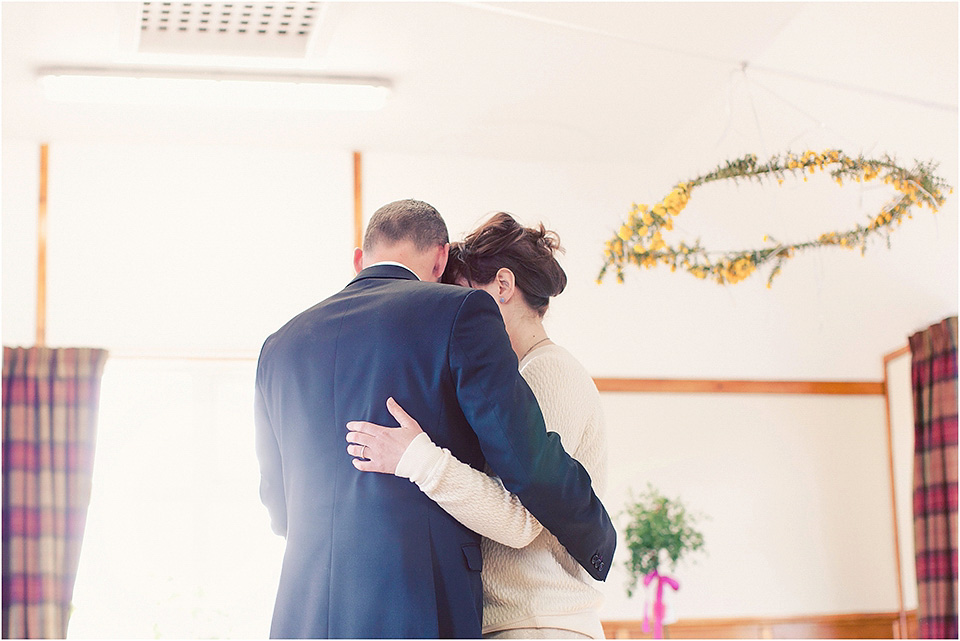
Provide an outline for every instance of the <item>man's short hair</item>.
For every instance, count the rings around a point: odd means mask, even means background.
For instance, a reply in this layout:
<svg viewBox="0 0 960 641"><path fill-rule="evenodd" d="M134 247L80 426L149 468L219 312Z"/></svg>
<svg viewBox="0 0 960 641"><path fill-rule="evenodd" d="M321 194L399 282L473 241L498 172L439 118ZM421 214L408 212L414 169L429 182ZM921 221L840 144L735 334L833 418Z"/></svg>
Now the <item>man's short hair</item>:
<svg viewBox="0 0 960 641"><path fill-rule="evenodd" d="M390 245L403 240L412 241L418 250L423 251L449 242L447 227L439 212L432 206L422 201L407 199L386 204L375 212L368 223L363 242L363 251L369 251L379 243Z"/></svg>

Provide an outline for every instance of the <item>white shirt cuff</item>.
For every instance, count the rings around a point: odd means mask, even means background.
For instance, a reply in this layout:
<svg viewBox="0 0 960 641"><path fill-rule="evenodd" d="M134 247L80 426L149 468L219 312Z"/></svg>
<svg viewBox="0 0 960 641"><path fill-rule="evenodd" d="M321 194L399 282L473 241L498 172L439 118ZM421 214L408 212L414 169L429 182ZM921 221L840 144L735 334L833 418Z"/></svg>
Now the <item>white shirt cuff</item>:
<svg viewBox="0 0 960 641"><path fill-rule="evenodd" d="M413 439L405 450L398 463L395 474L400 477L407 478L418 485L423 483L429 479L434 469L440 462L443 455L443 450L432 442L428 435L424 432Z"/></svg>

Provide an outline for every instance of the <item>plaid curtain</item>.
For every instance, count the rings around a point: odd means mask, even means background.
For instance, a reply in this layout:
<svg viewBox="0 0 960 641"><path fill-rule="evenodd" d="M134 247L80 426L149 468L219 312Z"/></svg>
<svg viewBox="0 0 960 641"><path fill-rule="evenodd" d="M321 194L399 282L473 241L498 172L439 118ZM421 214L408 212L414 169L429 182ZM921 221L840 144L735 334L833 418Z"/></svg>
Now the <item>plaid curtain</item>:
<svg viewBox="0 0 960 641"><path fill-rule="evenodd" d="M65 638L82 538L89 501L101 375L108 352L95 349L3 348L3 390L2 625L3 638Z"/></svg>
<svg viewBox="0 0 960 641"><path fill-rule="evenodd" d="M958 638L957 587L958 423L957 374L957 317L952 317L910 337L915 430L914 488L913 500L918 590L919 638Z"/></svg>

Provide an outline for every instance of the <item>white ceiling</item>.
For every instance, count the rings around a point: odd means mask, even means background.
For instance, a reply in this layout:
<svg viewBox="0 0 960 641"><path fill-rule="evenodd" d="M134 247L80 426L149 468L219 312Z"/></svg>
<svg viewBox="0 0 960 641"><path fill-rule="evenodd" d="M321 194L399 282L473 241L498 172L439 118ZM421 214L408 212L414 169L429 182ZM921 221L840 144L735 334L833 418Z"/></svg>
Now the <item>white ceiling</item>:
<svg viewBox="0 0 960 641"><path fill-rule="evenodd" d="M875 125L868 127L861 121L918 112L957 118L957 3L642 3L636 2L432 3L319 3L316 28L305 57L184 55L139 52L140 3L2 2L3 134L20 138L122 140L252 144L481 155L508 158L629 162L677 148L713 147L743 137L745 148L778 151L807 130L829 128L834 136L867 150L878 142ZM229 111L190 111L141 107L54 105L44 100L34 79L35 68L46 65L135 65L253 68L378 76L391 79L395 92L382 112L355 114L250 111L241 106Z"/></svg>

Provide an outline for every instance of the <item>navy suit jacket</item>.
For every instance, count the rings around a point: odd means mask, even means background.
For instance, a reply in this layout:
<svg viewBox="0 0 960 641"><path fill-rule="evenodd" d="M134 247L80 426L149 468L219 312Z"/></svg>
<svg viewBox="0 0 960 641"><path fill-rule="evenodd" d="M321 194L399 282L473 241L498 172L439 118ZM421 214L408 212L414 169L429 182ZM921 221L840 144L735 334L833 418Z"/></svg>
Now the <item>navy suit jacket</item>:
<svg viewBox="0 0 960 641"><path fill-rule="evenodd" d="M261 474L260 497L270 512L273 529L287 539L271 630L272 638L477 638L481 635L482 603L480 537L448 515L406 478L357 471L346 451L346 422L357 419L396 426L384 403L390 395L424 426L436 444L450 450L458 459L482 470L485 462L596 579L605 579L616 543L616 533L582 466L563 451L558 435L547 432L536 400L521 376L496 303L485 291L420 281L404 267L377 264L362 271L345 289L297 316L265 341L258 364L256 398L256 435Z"/></svg>

